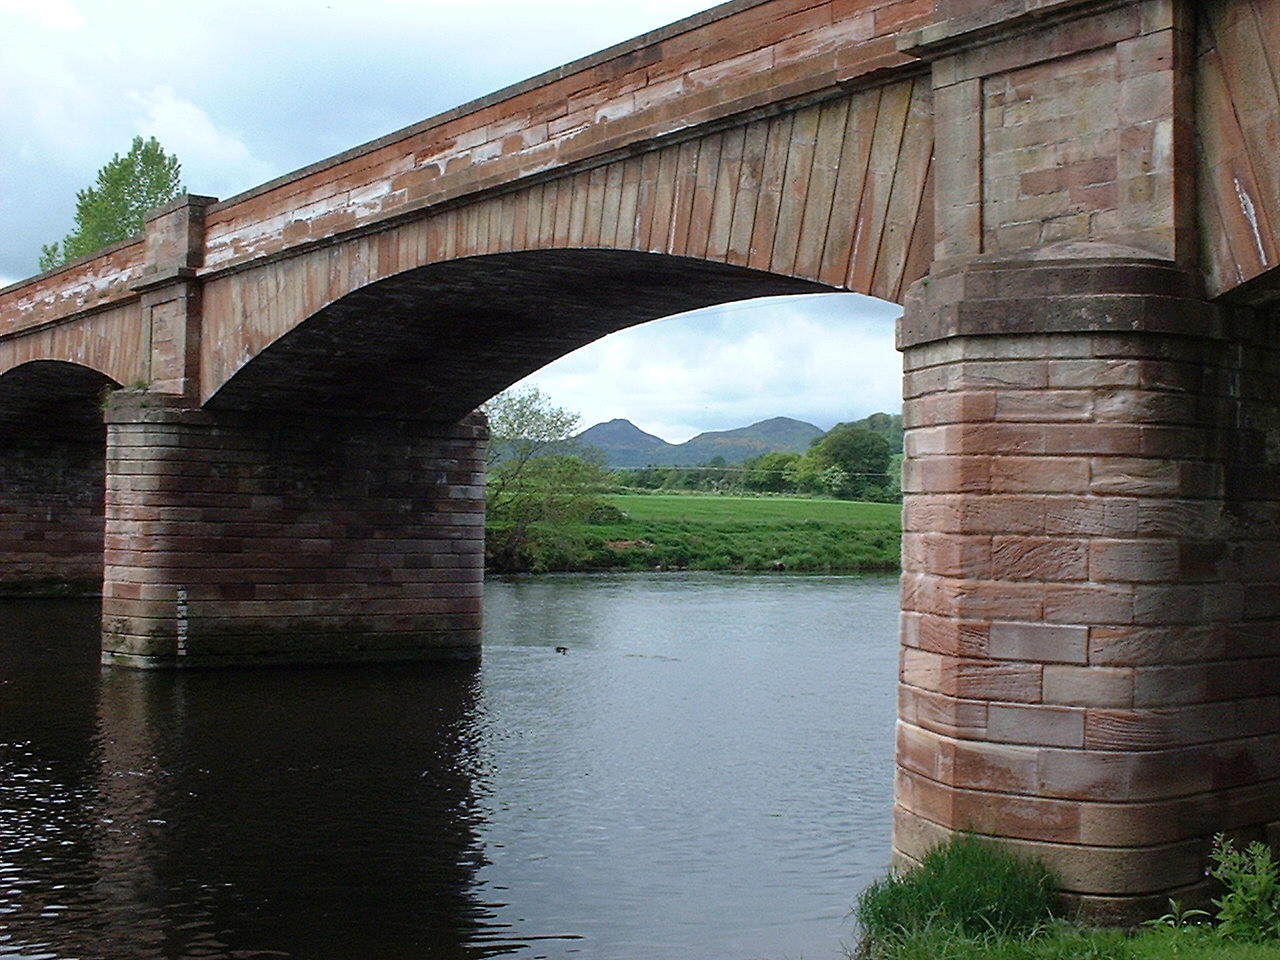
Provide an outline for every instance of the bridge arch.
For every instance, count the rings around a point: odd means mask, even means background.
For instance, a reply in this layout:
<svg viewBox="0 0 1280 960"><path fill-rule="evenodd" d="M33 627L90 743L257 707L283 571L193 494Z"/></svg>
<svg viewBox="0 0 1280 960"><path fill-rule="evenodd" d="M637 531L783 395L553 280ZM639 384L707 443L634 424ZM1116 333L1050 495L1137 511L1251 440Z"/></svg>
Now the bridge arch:
<svg viewBox="0 0 1280 960"><path fill-rule="evenodd" d="M820 289L850 291L900 303L909 284L927 273L933 254L933 107L930 81L918 74L850 92L837 89L820 100L780 114L748 119L675 142L648 144L633 155L468 197L465 202L333 244L306 242L322 224L343 213L318 202L287 213L277 224L278 236L264 237L257 223L239 225L235 236L222 237L221 213L209 214L207 260L227 243L263 247L293 243L243 272L233 266L203 282L200 400L209 401L255 356L315 317L333 317L380 280L417 284L438 270L441 283L470 284L475 298L490 300L482 271L514 271L510 283L531 281L518 273L540 263L555 277L592 268L605 280L632 272L644 284L663 269L728 283L730 277L773 276L775 285L762 293ZM728 292L718 301L687 297L688 307L664 308L666 313L743 297ZM369 203L380 203L397 179L371 189Z"/></svg>
<svg viewBox="0 0 1280 960"><path fill-rule="evenodd" d="M120 385L92 367L61 361L43 360L24 363L0 374L0 446L11 455L0 459L0 573L0 593L99 593L102 584L105 512L106 430L101 417L104 393Z"/></svg>
<svg viewBox="0 0 1280 960"><path fill-rule="evenodd" d="M349 410L454 423L508 385L597 338L631 326L708 306L777 295L829 292L831 287L812 281L689 257L602 249L550 249L469 257L415 268L362 286L310 316L246 363L205 404L210 410Z"/></svg>
<svg viewBox="0 0 1280 960"><path fill-rule="evenodd" d="M26 438L38 443L51 437L101 443L105 441L105 429L102 420L102 405L106 392L121 386L119 382L93 367L63 360L34 360L18 364L0 374L0 435L11 443Z"/></svg>

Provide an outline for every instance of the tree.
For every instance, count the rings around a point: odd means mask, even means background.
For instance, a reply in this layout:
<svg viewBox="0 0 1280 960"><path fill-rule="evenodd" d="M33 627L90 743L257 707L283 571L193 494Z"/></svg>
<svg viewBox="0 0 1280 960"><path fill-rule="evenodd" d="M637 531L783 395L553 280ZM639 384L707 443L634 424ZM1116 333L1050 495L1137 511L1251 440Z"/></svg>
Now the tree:
<svg viewBox="0 0 1280 960"><path fill-rule="evenodd" d="M887 474L892 456L892 449L885 437L870 430L849 425L838 425L826 434L813 449L816 456L830 466L838 466L850 477L871 477L882 481Z"/></svg>
<svg viewBox="0 0 1280 960"><path fill-rule="evenodd" d="M558 407L536 387L502 392L482 407L489 419L491 437L486 502L489 522L486 549L489 566L504 570L538 569L545 565L566 566L565 558L581 548L577 527L610 507L597 493L609 478L602 464L571 440L579 422L578 415ZM556 560L543 563L548 554L556 554Z"/></svg>
<svg viewBox="0 0 1280 960"><path fill-rule="evenodd" d="M775 451L747 460L744 465L747 471L744 475L743 485L752 490L775 492L784 492L791 484L788 473L800 457L799 453Z"/></svg>
<svg viewBox="0 0 1280 960"><path fill-rule="evenodd" d="M78 191L76 197L75 228L62 241L42 246L39 269L45 271L142 232L145 212L174 200L183 193L180 164L176 156L168 154L154 137L144 140L139 136L133 139L130 149L123 157L117 154L97 172L96 185Z"/></svg>

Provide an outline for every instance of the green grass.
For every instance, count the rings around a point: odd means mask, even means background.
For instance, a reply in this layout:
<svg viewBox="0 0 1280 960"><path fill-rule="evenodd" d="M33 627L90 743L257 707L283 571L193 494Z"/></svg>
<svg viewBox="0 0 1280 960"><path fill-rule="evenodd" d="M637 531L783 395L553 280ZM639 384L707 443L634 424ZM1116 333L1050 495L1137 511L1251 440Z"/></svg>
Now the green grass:
<svg viewBox="0 0 1280 960"><path fill-rule="evenodd" d="M893 943L940 927L966 937L1003 936L1027 936L1054 920L1055 877L1039 863L1011 855L990 842L975 837L960 836L927 852L919 868L872 883L860 896L855 910L866 935L874 942Z"/></svg>
<svg viewBox="0 0 1280 960"><path fill-rule="evenodd" d="M1280 960L1280 944L1262 945L1237 943L1220 938L1211 929L1193 928L1146 930L1131 934L1122 931L1089 929L1063 922L1048 926L1031 936L1013 937L991 935L967 936L955 930L940 927L919 933L903 941L874 949L865 956L879 960Z"/></svg>
<svg viewBox="0 0 1280 960"><path fill-rule="evenodd" d="M859 898L854 911L865 935L857 951L847 954L857 960L1184 960L1280 960L1280 942L1244 943L1227 938L1229 926L1148 926L1135 932L1089 928L1055 915L1052 874L1034 861L1014 857L987 840L960 835L930 850L918 868L872 883Z"/></svg>
<svg viewBox="0 0 1280 960"><path fill-rule="evenodd" d="M634 521L739 522L761 521L782 523L810 520L851 525L867 529L880 528L897 530L900 525L901 505L824 499L772 497L741 497L710 495L614 495L606 498L626 513Z"/></svg>
<svg viewBox="0 0 1280 960"><path fill-rule="evenodd" d="M492 549L503 540L504 528L490 524L490 569L501 571L635 570L672 569L820 572L848 572L898 569L900 554L900 505L814 499L679 495L616 495L605 498L623 514L604 523L584 523L561 529L532 525L529 539L515 548Z"/></svg>

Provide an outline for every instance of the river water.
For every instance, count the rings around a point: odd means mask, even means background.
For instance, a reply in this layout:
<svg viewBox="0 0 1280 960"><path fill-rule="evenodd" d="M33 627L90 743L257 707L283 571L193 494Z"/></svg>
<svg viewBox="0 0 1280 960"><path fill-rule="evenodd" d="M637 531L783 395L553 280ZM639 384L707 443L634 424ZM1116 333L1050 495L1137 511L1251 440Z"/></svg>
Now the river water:
<svg viewBox="0 0 1280 960"><path fill-rule="evenodd" d="M206 957L372 960L502 957L602 960L827 960L855 935L846 913L860 888L884 870L889 848L897 599L894 577L748 576L691 573L540 577L489 581L484 656L480 666L366 667L149 675L97 667L97 604L74 601L8 601L0 605L0 957L132 959Z"/></svg>

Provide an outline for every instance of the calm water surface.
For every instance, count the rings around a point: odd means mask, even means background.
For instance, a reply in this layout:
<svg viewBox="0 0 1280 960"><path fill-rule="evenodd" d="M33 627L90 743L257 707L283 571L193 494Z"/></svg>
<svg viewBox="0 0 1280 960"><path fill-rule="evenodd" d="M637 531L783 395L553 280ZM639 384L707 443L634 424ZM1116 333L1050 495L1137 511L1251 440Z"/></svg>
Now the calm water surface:
<svg viewBox="0 0 1280 960"><path fill-rule="evenodd" d="M897 602L895 578L633 574L490 581L483 665L146 675L97 667L97 605L60 600L0 604L0 958L289 958L327 960L508 957L601 960L827 960L853 935L845 914L858 891L888 859Z"/></svg>

